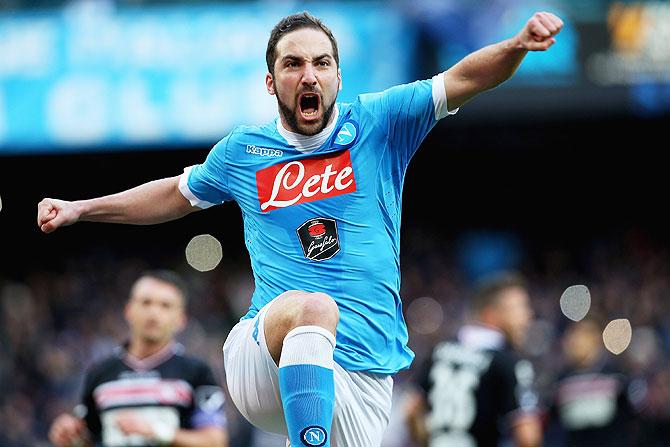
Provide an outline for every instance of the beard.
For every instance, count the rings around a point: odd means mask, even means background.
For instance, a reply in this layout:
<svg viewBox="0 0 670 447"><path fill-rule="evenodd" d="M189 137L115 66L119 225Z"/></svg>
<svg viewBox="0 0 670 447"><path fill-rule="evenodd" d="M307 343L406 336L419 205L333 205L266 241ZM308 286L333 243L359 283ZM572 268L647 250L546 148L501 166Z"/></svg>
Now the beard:
<svg viewBox="0 0 670 447"><path fill-rule="evenodd" d="M299 106L299 105L292 109L280 99L279 93L275 86L276 96L280 113L284 120L289 126L288 130L307 136L315 135L322 131L328 124L334 110L335 100L325 109L321 120L311 125L306 126L299 123L296 112ZM322 106L325 106L322 101Z"/></svg>

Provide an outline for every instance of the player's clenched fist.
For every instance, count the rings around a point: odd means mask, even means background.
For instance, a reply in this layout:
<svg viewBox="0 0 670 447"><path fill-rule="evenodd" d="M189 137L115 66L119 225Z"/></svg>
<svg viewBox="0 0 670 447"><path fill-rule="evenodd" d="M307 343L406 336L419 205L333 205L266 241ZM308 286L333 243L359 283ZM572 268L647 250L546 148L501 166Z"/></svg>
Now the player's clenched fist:
<svg viewBox="0 0 670 447"><path fill-rule="evenodd" d="M45 233L49 233L60 227L75 223L79 218L79 214L78 207L72 202L54 199L45 198L38 204L37 217L37 223L39 228Z"/></svg>
<svg viewBox="0 0 670 447"><path fill-rule="evenodd" d="M86 444L85 439L86 431L84 421L69 414L61 414L53 423L49 432L49 439L51 443L58 447L65 447L82 446Z"/></svg>
<svg viewBox="0 0 670 447"><path fill-rule="evenodd" d="M556 41L554 37L560 32L564 25L563 21L554 14L546 12L537 12L529 19L525 26L517 36L519 46L525 50L534 51L542 51L546 50L553 45Z"/></svg>

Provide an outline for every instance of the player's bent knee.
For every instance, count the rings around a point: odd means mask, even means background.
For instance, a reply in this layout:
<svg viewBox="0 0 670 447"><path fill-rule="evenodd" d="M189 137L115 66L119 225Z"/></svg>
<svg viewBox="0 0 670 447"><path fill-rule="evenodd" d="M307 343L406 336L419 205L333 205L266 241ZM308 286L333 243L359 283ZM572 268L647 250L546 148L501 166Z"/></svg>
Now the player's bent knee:
<svg viewBox="0 0 670 447"><path fill-rule="evenodd" d="M301 301L300 308L296 325L317 325L326 327L333 330L336 327L339 320L339 309L333 298L324 293L317 292L305 295Z"/></svg>

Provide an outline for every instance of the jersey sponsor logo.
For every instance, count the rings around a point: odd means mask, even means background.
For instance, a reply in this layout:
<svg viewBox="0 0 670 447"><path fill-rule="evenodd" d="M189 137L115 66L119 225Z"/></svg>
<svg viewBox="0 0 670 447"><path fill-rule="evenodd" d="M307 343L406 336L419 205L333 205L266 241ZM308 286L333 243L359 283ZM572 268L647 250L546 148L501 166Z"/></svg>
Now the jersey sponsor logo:
<svg viewBox="0 0 670 447"><path fill-rule="evenodd" d="M301 431L300 438L303 444L307 446L313 447L317 447L322 446L326 443L327 437L327 433L325 429L319 426L309 426Z"/></svg>
<svg viewBox="0 0 670 447"><path fill-rule="evenodd" d="M279 163L256 172L258 195L261 211L266 212L298 204L326 199L356 191L356 183L349 150L283 163Z"/></svg>
<svg viewBox="0 0 670 447"><path fill-rule="evenodd" d="M174 379L122 379L103 383L94 389L93 394L99 409L106 409L111 407L135 405L163 405L188 406L192 399L192 388L188 383L182 380Z"/></svg>
<svg viewBox="0 0 670 447"><path fill-rule="evenodd" d="M343 124L338 133L335 139L334 143L339 146L351 146L355 141L358 134L358 128L356 123L352 121L348 121Z"/></svg>
<svg viewBox="0 0 670 447"><path fill-rule="evenodd" d="M258 147L254 145L246 145L246 153L257 155L264 157L279 157L283 156L283 151L278 149L273 149L261 147Z"/></svg>
<svg viewBox="0 0 670 447"><path fill-rule="evenodd" d="M325 218L315 218L307 221L297 228L297 232L304 254L306 258L315 261L323 261L331 258L337 254L340 250L339 238L338 234L336 220Z"/></svg>

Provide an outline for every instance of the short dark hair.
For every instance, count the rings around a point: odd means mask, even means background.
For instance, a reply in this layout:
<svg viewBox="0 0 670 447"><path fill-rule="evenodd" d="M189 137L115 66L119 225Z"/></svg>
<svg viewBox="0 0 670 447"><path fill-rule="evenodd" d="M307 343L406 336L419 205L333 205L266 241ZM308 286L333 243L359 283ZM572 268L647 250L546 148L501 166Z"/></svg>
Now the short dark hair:
<svg viewBox="0 0 670 447"><path fill-rule="evenodd" d="M144 278L152 278L169 284L173 286L178 290L180 295L181 295L184 307L186 307L188 300L187 286L186 283L179 274L171 270L163 269L157 269L155 270L148 270L141 273L133 285L133 287L141 280Z"/></svg>
<svg viewBox="0 0 670 447"><path fill-rule="evenodd" d="M269 38L266 53L266 61L269 72L274 76L274 66L276 59L276 47L281 38L287 34L294 31L305 28L310 28L322 31L327 35L331 43L333 51L333 56L338 67L339 67L339 56L337 42L331 30L319 19L305 11L304 12L290 15L285 17L279 22L274 27Z"/></svg>
<svg viewBox="0 0 670 447"><path fill-rule="evenodd" d="M518 288L527 289L527 283L525 279L520 273L514 272L500 272L482 279L476 284L472 302L473 309L478 312L490 306L497 304L497 300L504 291L513 288Z"/></svg>

